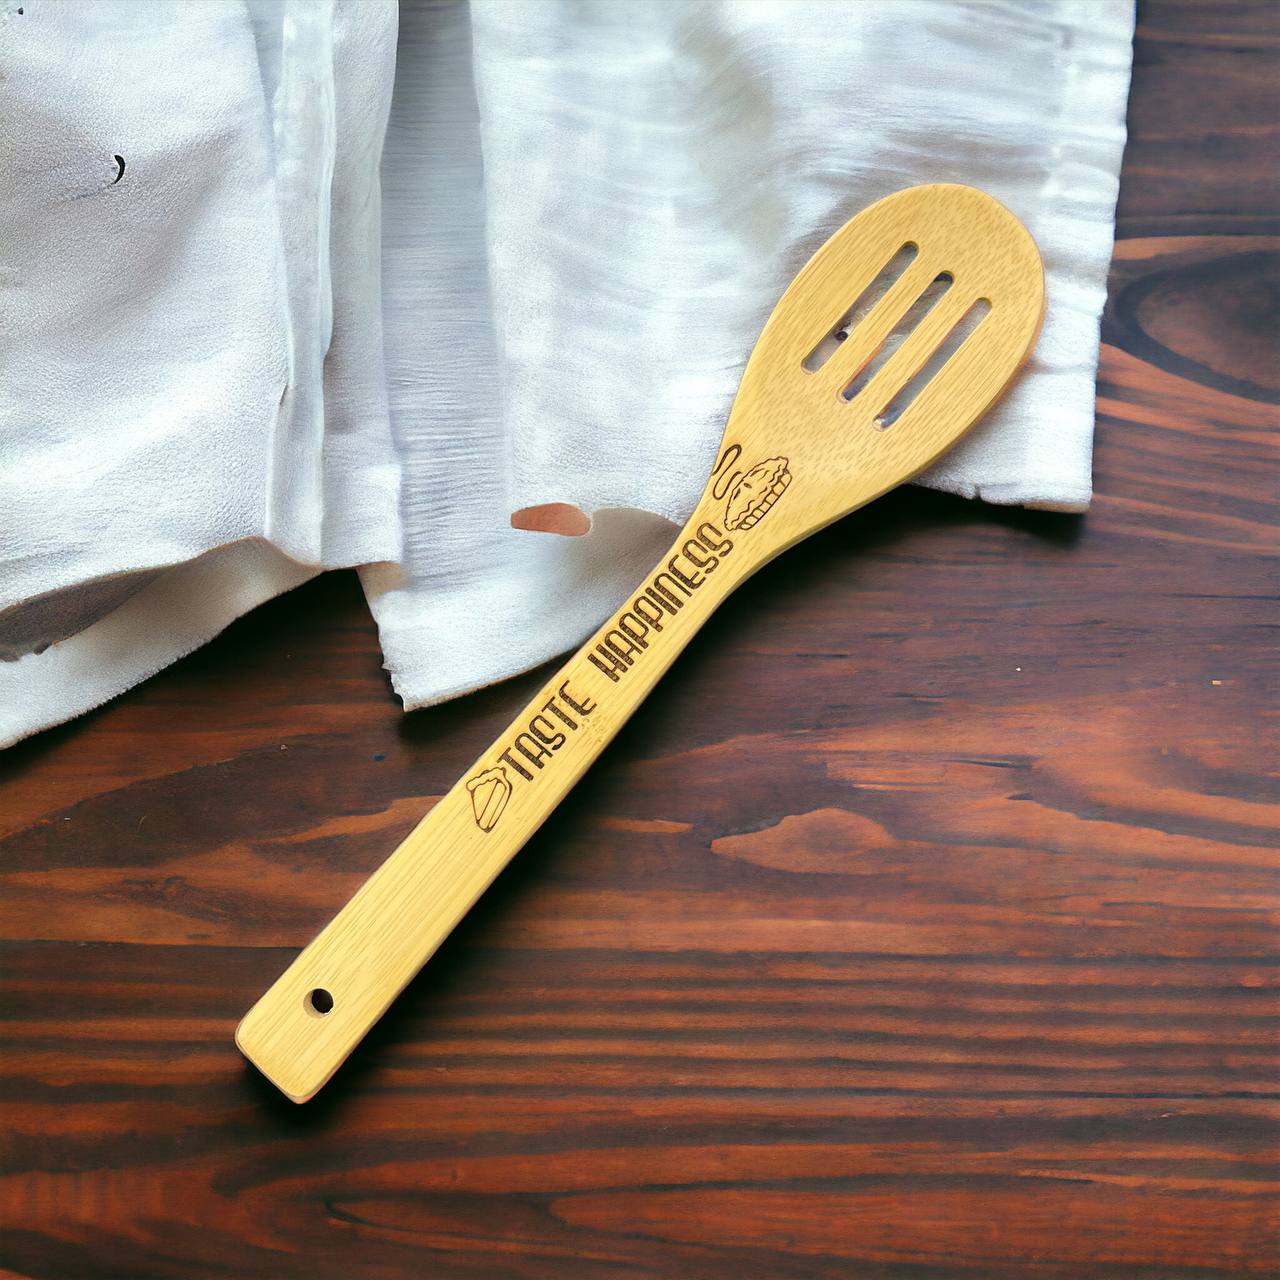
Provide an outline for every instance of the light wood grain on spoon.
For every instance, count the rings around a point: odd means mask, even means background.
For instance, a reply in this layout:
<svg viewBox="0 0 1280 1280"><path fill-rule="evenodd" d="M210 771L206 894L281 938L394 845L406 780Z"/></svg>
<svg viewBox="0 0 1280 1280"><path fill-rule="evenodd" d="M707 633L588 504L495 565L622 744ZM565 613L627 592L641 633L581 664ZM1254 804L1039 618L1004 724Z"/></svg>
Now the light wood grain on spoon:
<svg viewBox="0 0 1280 1280"><path fill-rule="evenodd" d="M758 568L801 539L917 474L952 446L996 400L1032 349L1044 310L1043 272L1038 251L1023 225L994 199L969 187L943 185L911 188L876 203L841 228L803 268L776 306L749 360L705 492L667 554L613 615L542 689L510 727L443 798L247 1014L235 1035L241 1051L294 1102L312 1097L584 772L722 600ZM820 367L810 372L803 363L895 256L908 243L917 249L911 264ZM981 322L885 430L876 420L978 299L991 305ZM946 293L852 399L842 395L922 292L942 274L951 278Z"/></svg>

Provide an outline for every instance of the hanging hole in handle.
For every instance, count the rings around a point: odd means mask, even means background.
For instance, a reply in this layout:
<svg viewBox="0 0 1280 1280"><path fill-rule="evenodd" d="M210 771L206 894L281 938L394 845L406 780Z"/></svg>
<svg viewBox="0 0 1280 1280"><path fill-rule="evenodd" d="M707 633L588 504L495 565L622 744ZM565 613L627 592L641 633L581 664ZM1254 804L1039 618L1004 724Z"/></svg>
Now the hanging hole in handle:
<svg viewBox="0 0 1280 1280"><path fill-rule="evenodd" d="M307 1011L315 1016L325 1016L333 1009L334 1005L333 997L329 991L323 988L315 988L309 992L304 1001L304 1005Z"/></svg>

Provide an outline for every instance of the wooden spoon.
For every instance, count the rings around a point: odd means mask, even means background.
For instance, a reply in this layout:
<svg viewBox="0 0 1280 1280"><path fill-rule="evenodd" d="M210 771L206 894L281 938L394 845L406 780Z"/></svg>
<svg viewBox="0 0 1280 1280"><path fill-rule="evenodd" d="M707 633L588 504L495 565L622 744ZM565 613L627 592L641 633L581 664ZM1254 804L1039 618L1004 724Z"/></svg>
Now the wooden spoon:
<svg viewBox="0 0 1280 1280"><path fill-rule="evenodd" d="M301 1103L315 1094L597 756L720 602L753 572L803 538L913 477L952 446L996 400L1030 352L1043 315L1043 271L1037 248L1023 225L996 200L970 187L937 184L904 190L867 208L832 236L795 278L767 322L744 373L708 487L668 553L614 614L543 688L504 734L439 802L242 1020L235 1037L240 1050L290 1098ZM986 311L940 367L939 347ZM890 337L919 319L895 350Z"/></svg>

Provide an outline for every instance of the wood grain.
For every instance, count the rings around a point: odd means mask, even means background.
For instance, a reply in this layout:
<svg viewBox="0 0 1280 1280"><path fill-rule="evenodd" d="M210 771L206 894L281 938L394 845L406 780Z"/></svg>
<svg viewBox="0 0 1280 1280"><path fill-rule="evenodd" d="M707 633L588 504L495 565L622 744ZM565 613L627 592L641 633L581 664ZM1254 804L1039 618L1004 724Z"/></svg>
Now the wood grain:
<svg viewBox="0 0 1280 1280"><path fill-rule="evenodd" d="M680 532L648 573L413 829L245 1015L234 1035L241 1052L290 1099L301 1104L314 1096L608 744L730 592L783 550L922 471L976 424L1025 362L1041 326L1044 308L1044 265L1027 229L994 198L969 186L938 184L911 187L872 204L837 230L804 266L779 300L751 354L702 495ZM839 318L907 244L915 257L876 305L853 325ZM909 330L901 345L856 395L848 390L899 323ZM890 426L880 427L885 411L922 372L936 352L941 367L924 378ZM931 282L950 282L919 323L902 319ZM847 335L817 369L804 362L836 327ZM987 311L978 327L961 340L959 325L978 300ZM940 350L955 332L954 354Z"/></svg>
<svg viewBox="0 0 1280 1280"><path fill-rule="evenodd" d="M404 720L386 691L372 629L352 576L331 575L243 620L213 645L104 710L4 753L0 845L0 1273L51 1280L103 1277L474 1277L1083 1278L1185 1280L1275 1273L1277 1246L1277 861L1275 321L1278 18L1270 5L1144 6L1100 384L1096 507L1085 520L981 507L914 490L895 495L829 529L739 592L345 1068L341 1083L298 1110L243 1065L229 1038L238 1015L533 692L540 674Z"/></svg>

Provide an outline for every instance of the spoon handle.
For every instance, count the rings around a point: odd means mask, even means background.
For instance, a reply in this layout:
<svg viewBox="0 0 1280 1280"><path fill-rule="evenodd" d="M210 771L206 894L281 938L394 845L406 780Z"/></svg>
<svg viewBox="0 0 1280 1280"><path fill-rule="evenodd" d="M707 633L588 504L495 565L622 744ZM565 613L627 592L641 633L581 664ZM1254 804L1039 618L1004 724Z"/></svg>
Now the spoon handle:
<svg viewBox="0 0 1280 1280"><path fill-rule="evenodd" d="M304 1103L323 1085L605 747L721 600L758 565L725 529L722 505L703 502L663 559L616 612L548 682L495 743L436 805L246 1015L235 1033L238 1047L289 1099Z"/></svg>

